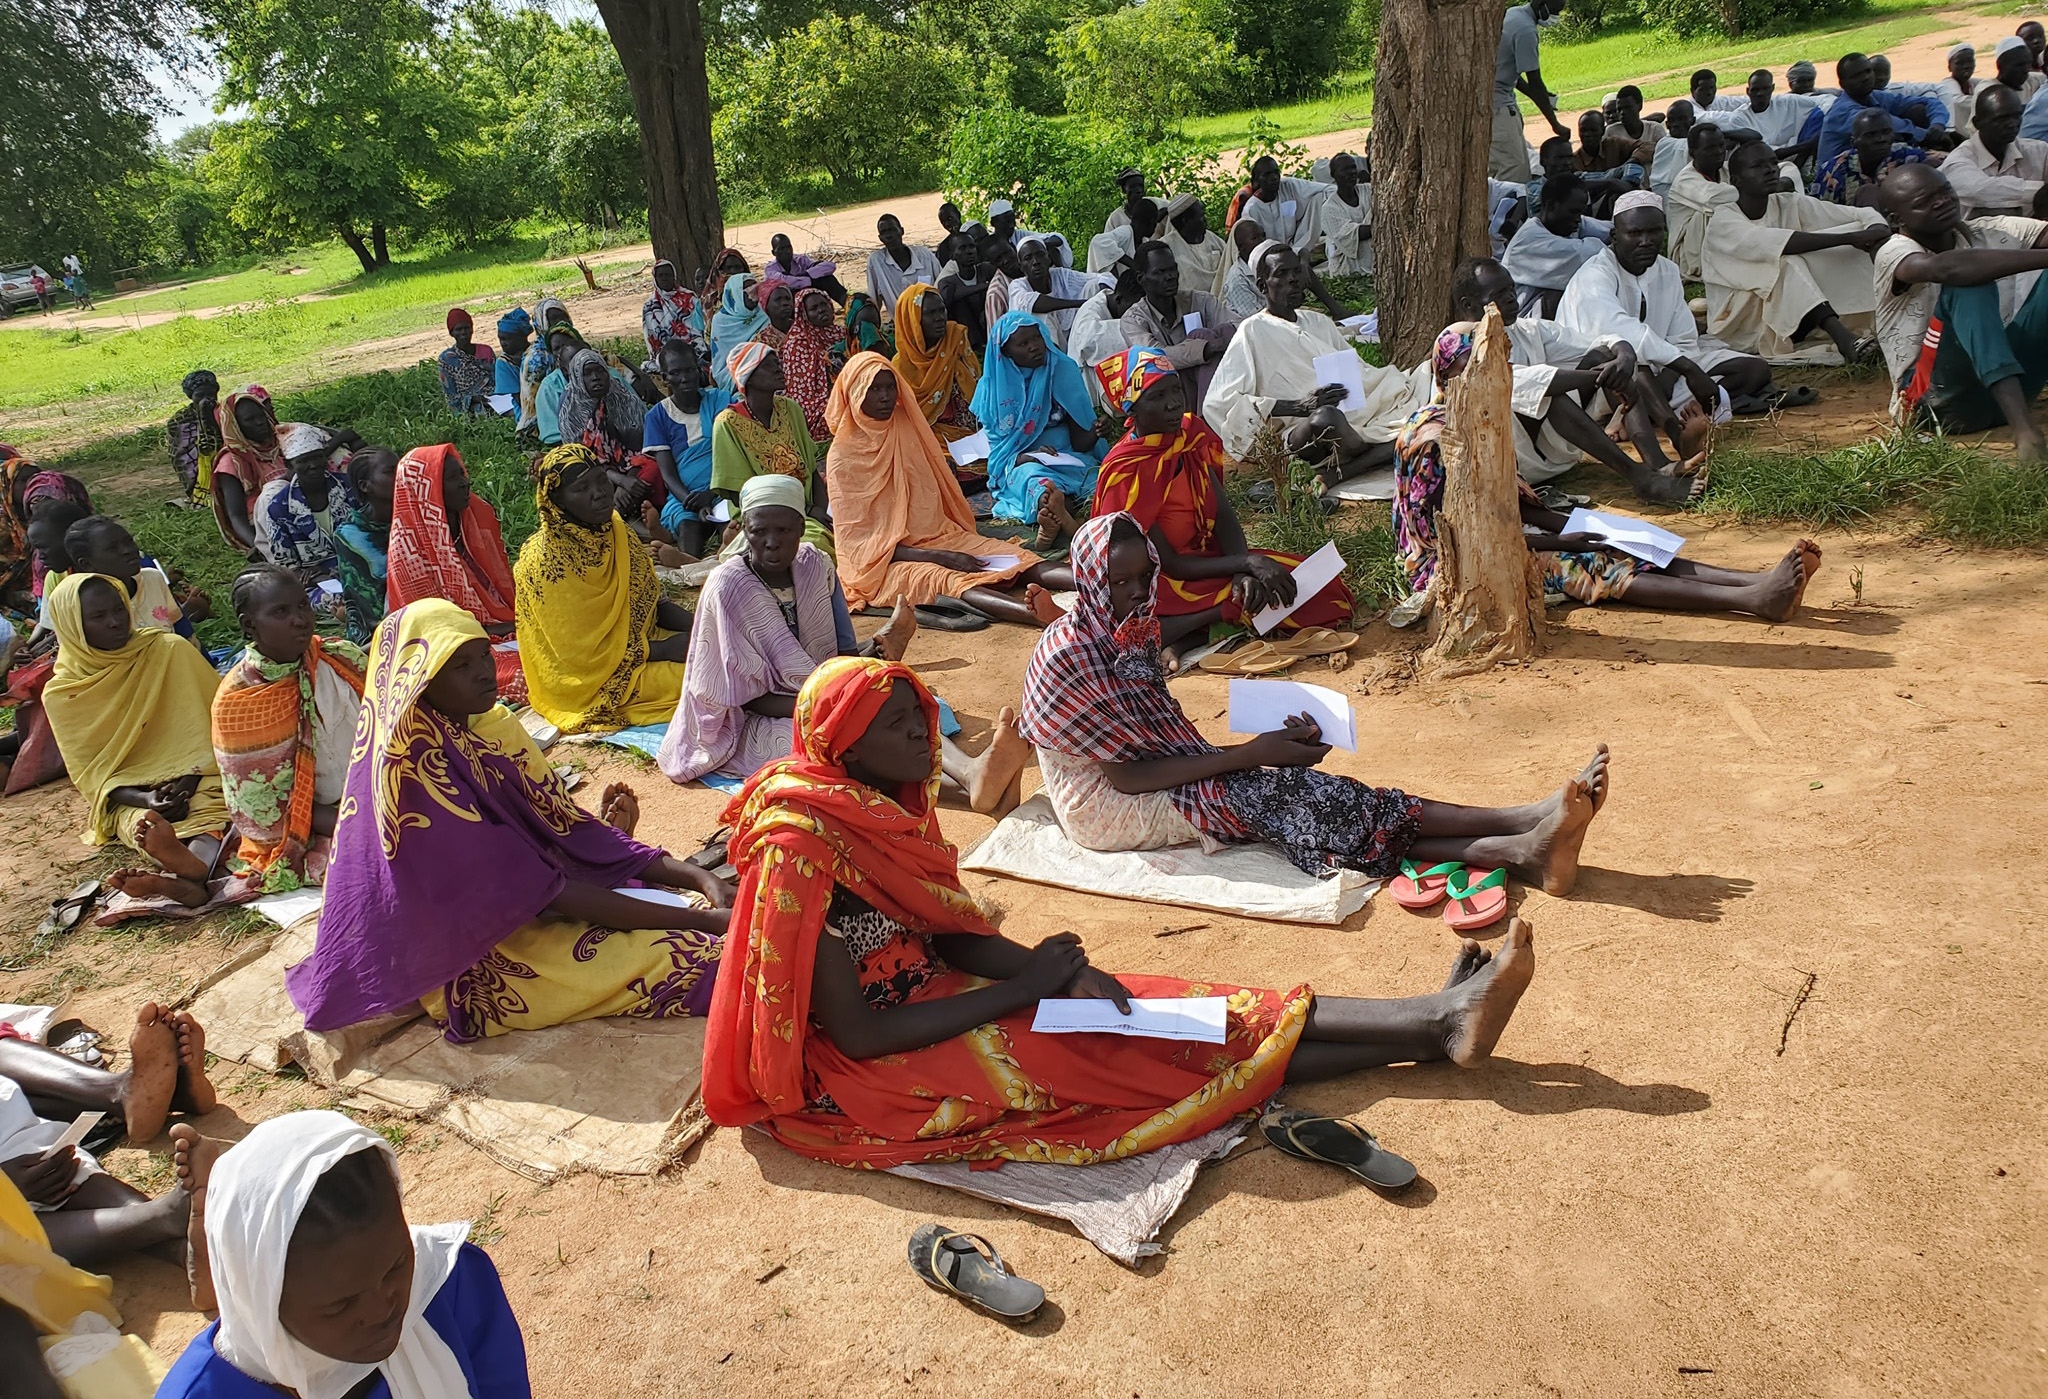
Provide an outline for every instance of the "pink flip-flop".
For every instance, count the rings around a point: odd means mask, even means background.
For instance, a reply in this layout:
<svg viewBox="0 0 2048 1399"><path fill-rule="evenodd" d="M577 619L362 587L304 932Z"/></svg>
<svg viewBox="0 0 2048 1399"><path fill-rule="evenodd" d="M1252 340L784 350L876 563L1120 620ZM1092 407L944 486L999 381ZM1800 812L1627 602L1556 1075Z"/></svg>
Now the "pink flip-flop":
<svg viewBox="0 0 2048 1399"><path fill-rule="evenodd" d="M1402 907L1418 911L1434 909L1446 896L1449 877L1464 870L1464 864L1457 862L1443 862L1427 869L1420 869L1411 861L1404 859L1399 863L1401 872L1388 883L1388 894Z"/></svg>
<svg viewBox="0 0 2048 1399"><path fill-rule="evenodd" d="M1468 932L1487 927L1501 919L1507 911L1507 871L1501 867L1474 879L1472 870L1463 870L1448 877L1446 889L1448 898L1442 919L1453 931Z"/></svg>

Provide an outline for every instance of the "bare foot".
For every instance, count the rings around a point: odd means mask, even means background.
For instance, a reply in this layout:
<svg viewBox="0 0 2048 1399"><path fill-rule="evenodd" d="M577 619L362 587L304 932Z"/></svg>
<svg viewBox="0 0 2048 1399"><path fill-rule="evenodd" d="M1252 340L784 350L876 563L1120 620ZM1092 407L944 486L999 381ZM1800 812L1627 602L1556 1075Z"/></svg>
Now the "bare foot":
<svg viewBox="0 0 2048 1399"><path fill-rule="evenodd" d="M1802 538L1796 542L1795 549L1799 552L1803 577L1799 585L1797 597L1794 604L1794 611L1803 602L1804 592L1821 565L1822 551L1818 545L1809 539Z"/></svg>
<svg viewBox="0 0 2048 1399"><path fill-rule="evenodd" d="M1788 621L1798 610L1809 575L1806 566L1806 553L1796 546L1754 587L1754 600L1749 609L1756 615L1775 622Z"/></svg>
<svg viewBox="0 0 2048 1399"><path fill-rule="evenodd" d="M1582 776L1569 779L1555 799L1555 807L1534 828L1517 839L1527 843L1524 850L1511 862L1516 874L1527 882L1540 886L1545 893L1560 897L1569 894L1577 878L1579 853L1586 829L1596 812L1595 804Z"/></svg>
<svg viewBox="0 0 2048 1399"><path fill-rule="evenodd" d="M161 1131L176 1089L179 1070L179 1047L176 1031L159 1005L149 1001L138 1010L136 1027L129 1041L130 1061L119 1096L123 1110L128 1140L137 1146L153 1140Z"/></svg>
<svg viewBox="0 0 2048 1399"><path fill-rule="evenodd" d="M1462 942L1447 980L1442 989L1446 993L1468 979L1491 961L1492 953L1473 940L1467 939Z"/></svg>
<svg viewBox="0 0 2048 1399"><path fill-rule="evenodd" d="M1040 549L1052 547L1062 536L1071 535L1079 524L1069 509L1063 492L1049 485L1042 498L1037 517L1039 528L1036 545Z"/></svg>
<svg viewBox="0 0 2048 1399"><path fill-rule="evenodd" d="M1711 417L1703 412L1684 418L1677 443L1680 465L1678 469L1681 474L1690 474L1703 464L1710 451L1714 425Z"/></svg>
<svg viewBox="0 0 2048 1399"><path fill-rule="evenodd" d="M204 1137L192 1125L180 1123L171 1129L174 1168L181 1187L190 1196L186 1262L189 1294L196 1310L209 1313L217 1310L217 1300L209 1262L204 1224L206 1190L214 1164L228 1144Z"/></svg>
<svg viewBox="0 0 2048 1399"><path fill-rule="evenodd" d="M1031 746L1017 730L1015 712L1007 706L998 713L991 744L978 759L967 788L969 805L982 814L1001 816L1014 807L1019 776L1030 754Z"/></svg>
<svg viewBox="0 0 2048 1399"><path fill-rule="evenodd" d="M1489 1057L1533 975L1535 964L1532 933L1526 923L1517 918L1511 920L1503 943L1486 964L1456 986L1451 994L1457 999L1445 1038L1446 1057L1463 1067L1476 1067Z"/></svg>
<svg viewBox="0 0 2048 1399"><path fill-rule="evenodd" d="M171 874L204 883L210 872L206 863L179 841L172 824L155 811L144 812L137 826L136 839L138 848Z"/></svg>
<svg viewBox="0 0 2048 1399"><path fill-rule="evenodd" d="M169 898L187 907L196 908L204 906L211 896L206 885L196 880L166 873L131 868L117 871L107 877L107 885L136 899Z"/></svg>
<svg viewBox="0 0 2048 1399"><path fill-rule="evenodd" d="M1662 467L1643 466L1631 473L1631 484L1639 498L1647 502L1665 504L1680 504L1696 497L1703 488L1698 476L1679 474L1679 467L1667 465Z"/></svg>
<svg viewBox="0 0 2048 1399"><path fill-rule="evenodd" d="M883 659L892 663L901 661L918 629L915 609L905 595L899 595L888 620L873 638Z"/></svg>
<svg viewBox="0 0 2048 1399"><path fill-rule="evenodd" d="M170 1012L167 1018L177 1036L179 1071L171 1102L172 1109L193 1116L208 1114L217 1106L217 1096L205 1072L205 1030L188 1011Z"/></svg>
<svg viewBox="0 0 2048 1399"><path fill-rule="evenodd" d="M600 819L628 836L634 835L640 815L637 795L629 785L621 781L614 781L606 786L600 796L599 807Z"/></svg>
<svg viewBox="0 0 2048 1399"><path fill-rule="evenodd" d="M1608 745L1603 742L1597 745L1593 756L1579 775L1578 780L1585 788L1592 801L1593 813L1597 815L1604 805L1610 790L1609 764L1610 752Z"/></svg>
<svg viewBox="0 0 2048 1399"><path fill-rule="evenodd" d="M1044 626L1048 626L1066 614L1053 600L1051 593L1040 584L1032 583L1026 587L1025 601L1035 618Z"/></svg>

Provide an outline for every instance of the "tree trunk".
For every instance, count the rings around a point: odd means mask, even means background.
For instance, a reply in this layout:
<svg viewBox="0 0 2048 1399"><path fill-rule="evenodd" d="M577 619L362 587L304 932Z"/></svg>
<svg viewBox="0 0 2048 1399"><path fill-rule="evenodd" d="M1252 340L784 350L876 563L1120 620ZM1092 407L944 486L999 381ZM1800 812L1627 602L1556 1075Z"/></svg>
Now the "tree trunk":
<svg viewBox="0 0 2048 1399"><path fill-rule="evenodd" d="M360 234L351 226L345 226L339 230L339 235L344 242L359 259L366 274L377 271L377 263L371 249Z"/></svg>
<svg viewBox="0 0 2048 1399"><path fill-rule="evenodd" d="M385 224L376 221L372 226L371 239L376 262L379 267L388 266L390 261L387 242L387 232Z"/></svg>
<svg viewBox="0 0 2048 1399"><path fill-rule="evenodd" d="M1500 35L1501 9L1493 0L1385 0L1375 70L1371 155L1375 187L1404 193L1376 204L1373 233L1380 334L1390 362L1410 365L1426 357L1437 334L1452 319L1450 285L1458 260L1488 253L1486 179L1494 63Z"/></svg>
<svg viewBox="0 0 2048 1399"><path fill-rule="evenodd" d="M622 64L634 98L646 176L650 234L656 257L674 262L687 286L697 286L722 246L724 234L711 139L711 111L704 59L705 39L697 0L597 0L597 6Z"/></svg>
<svg viewBox="0 0 2048 1399"><path fill-rule="evenodd" d="M1438 517L1439 559L1435 581L1434 638L1418 669L1435 679L1474 674L1499 664L1530 660L1538 651L1537 623L1542 613L1541 570L1524 541L1518 503L1510 347L1498 310L1489 306L1466 370L1446 386L1446 422L1439 440L1446 482Z"/></svg>

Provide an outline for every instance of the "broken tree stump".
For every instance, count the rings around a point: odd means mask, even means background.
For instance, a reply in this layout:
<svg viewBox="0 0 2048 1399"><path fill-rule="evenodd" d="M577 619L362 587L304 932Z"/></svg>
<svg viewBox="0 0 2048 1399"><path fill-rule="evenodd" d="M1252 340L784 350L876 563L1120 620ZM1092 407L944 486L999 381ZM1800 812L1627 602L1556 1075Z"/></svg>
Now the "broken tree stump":
<svg viewBox="0 0 2048 1399"><path fill-rule="evenodd" d="M1476 336L1467 368L1445 386L1446 422L1439 440L1446 480L1437 522L1439 545L1432 643L1421 658L1420 673L1433 680L1475 674L1505 663L1527 662L1537 654L1542 610L1541 571L1524 541L1519 511L1509 342L1497 309L1489 308Z"/></svg>

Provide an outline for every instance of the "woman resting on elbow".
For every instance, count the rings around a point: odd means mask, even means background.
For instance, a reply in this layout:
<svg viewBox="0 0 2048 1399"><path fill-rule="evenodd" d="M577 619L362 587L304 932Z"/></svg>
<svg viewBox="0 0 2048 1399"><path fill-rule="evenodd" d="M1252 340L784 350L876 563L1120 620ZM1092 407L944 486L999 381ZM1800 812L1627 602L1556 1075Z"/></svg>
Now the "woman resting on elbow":
<svg viewBox="0 0 2048 1399"><path fill-rule="evenodd" d="M1534 970L1532 938L1519 922L1492 958L1466 943L1445 990L1392 1001L1317 996L1307 985L1281 992L1155 977L1117 978L1092 965L1077 936L1060 932L1029 948L1001 936L960 886L955 853L939 832L934 804L940 772L935 700L905 666L845 657L821 664L797 698L794 754L758 772L730 810L732 856L742 875L731 934L736 961L714 990L705 1058L705 1104L720 1125L757 1123L798 1153L854 1167L951 1160L1008 1159L1084 1164L1141 1153L1200 1135L1266 1101L1283 1082L1329 1077L1365 1067L1448 1058L1468 1067L1486 1059ZM1035 1003L1053 995L1129 1002L1131 997L1227 996L1227 1042L1222 1046L1108 1035L1039 1035L1030 1028Z"/></svg>

